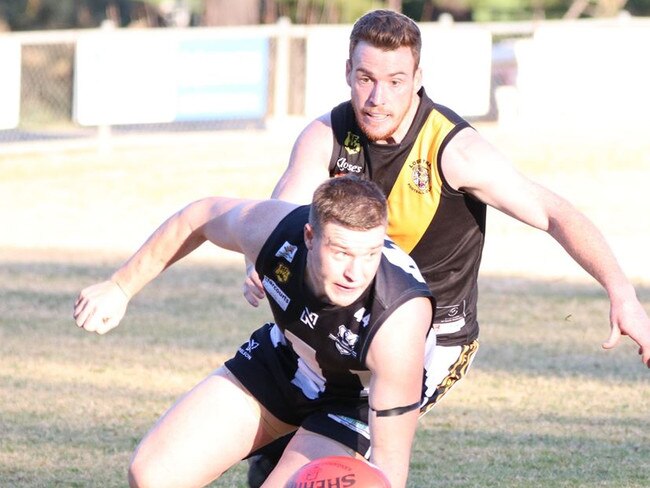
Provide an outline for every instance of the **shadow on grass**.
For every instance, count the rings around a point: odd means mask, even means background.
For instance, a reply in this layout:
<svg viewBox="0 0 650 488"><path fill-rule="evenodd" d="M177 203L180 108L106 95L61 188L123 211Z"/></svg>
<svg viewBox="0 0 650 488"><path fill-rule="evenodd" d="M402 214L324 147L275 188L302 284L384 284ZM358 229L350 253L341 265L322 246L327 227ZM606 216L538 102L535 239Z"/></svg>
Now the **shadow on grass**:
<svg viewBox="0 0 650 488"><path fill-rule="evenodd" d="M596 285L484 276L480 279L479 319L481 324L480 349L475 366L484 370L537 375L594 377L619 377L623 381L640 379L646 372L641 366L635 347L629 338L624 337L616 350L604 352L599 346L608 336L608 302L603 290ZM189 262L178 264L165 272L132 300L122 325L100 340L115 343L136 341L140 344L208 349L230 354L245 340L250 332L272 317L265 303L256 309L248 305L242 296L243 268L239 266L222 266ZM0 262L0 332L46 337L70 337L83 341L72 319L73 302L82 288L110 276L119 262L92 263L36 262ZM638 287L638 295L650 306L650 287Z"/></svg>
<svg viewBox="0 0 650 488"><path fill-rule="evenodd" d="M11 408L5 399L0 429L0 486L123 486L129 454L144 432L179 393L208 373L215 357L232 354L249 332L271 317L265 305L256 310L247 305L240 294L243 272L240 266L181 264L169 270L134 299L122 326L103 338L77 330L72 321L72 306L79 289L109 276L117 263L1 262L0 269L0 386L4 398L23 402L24 408ZM629 340L615 351L603 353L599 343L607 337L607 299L598 286L483 276L480 286L481 349L465 390L480 394L473 406L464 403L462 388L426 416L414 450L410 487L538 486L587 487L597 486L640 487L648 480L648 448L646 420L637 410L644 400L631 401L632 412L597 416L563 415L554 404L517 403L531 393L518 384L523 377L535 388L535 379L580 381L585 380L620 386L632 392L647 387L647 370L641 366ZM241 464L214 486L243 486L244 468ZM608 391L595 391L594 403L607 401ZM62 368L39 378L31 374L44 368ZM95 368L82 378L75 376L76 368ZM641 287L638 292L647 306L650 289ZM481 391L483 381L495 382ZM503 387L500 378L507 378L509 387Z"/></svg>

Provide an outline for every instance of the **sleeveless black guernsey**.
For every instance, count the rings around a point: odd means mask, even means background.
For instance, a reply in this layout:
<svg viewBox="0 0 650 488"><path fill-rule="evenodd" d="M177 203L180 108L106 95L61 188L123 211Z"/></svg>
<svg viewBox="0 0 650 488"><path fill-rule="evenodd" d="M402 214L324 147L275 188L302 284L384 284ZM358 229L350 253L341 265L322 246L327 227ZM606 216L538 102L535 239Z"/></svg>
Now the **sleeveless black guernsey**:
<svg viewBox="0 0 650 488"><path fill-rule="evenodd" d="M302 206L288 214L280 223L265 243L256 261L256 267L266 291L276 325L284 337L276 341L276 354L283 355L284 374L308 399L343 398L354 400L366 398L369 376L365 362L368 349L376 332L396 308L414 297L433 297L412 259L389 240L385 241L380 264L376 277L366 291L351 306L341 307L326 303L312 294L305 284L305 273L307 254L303 232L309 213L309 206Z"/></svg>
<svg viewBox="0 0 650 488"><path fill-rule="evenodd" d="M449 141L462 129L470 127L469 123L449 109L432 101L422 88L419 93L420 103L414 120L403 141L397 144L377 144L368 140L358 127L350 101L343 103L332 109L331 118L334 137L332 154L329 167L330 176L352 173L371 180L379 185L387 196L389 208L389 221L388 236L414 259L437 301L435 320L438 344L450 346L470 343L478 337L479 328L477 318L478 285L477 280L485 234L486 205L467 194L454 190L445 180L441 167L442 154Z"/></svg>

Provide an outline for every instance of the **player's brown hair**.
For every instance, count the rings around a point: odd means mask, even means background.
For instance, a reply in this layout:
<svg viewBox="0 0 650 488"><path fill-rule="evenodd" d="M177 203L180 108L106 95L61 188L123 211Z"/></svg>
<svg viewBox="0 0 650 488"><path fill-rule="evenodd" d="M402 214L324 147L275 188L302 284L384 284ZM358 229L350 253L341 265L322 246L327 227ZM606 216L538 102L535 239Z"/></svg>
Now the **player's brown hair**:
<svg viewBox="0 0 650 488"><path fill-rule="evenodd" d="M310 212L309 221L315 233L320 234L323 226L328 223L334 223L353 230L367 230L387 225L387 205L385 196L376 184L352 175L347 175L328 179L315 190L312 201Z"/></svg>
<svg viewBox="0 0 650 488"><path fill-rule="evenodd" d="M389 51L405 46L411 49L415 62L416 69L419 65L422 42L420 31L415 21L400 13L384 9L379 9L368 12L356 21L350 34L349 55L351 60L355 48L359 42L364 41L376 47Z"/></svg>

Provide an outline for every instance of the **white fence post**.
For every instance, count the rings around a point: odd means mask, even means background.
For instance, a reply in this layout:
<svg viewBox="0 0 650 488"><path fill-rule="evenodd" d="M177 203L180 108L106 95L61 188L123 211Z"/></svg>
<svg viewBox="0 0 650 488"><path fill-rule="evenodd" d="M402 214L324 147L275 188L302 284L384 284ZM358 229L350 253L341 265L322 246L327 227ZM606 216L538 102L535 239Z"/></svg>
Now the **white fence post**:
<svg viewBox="0 0 650 488"><path fill-rule="evenodd" d="M281 123L287 121L289 110L289 90L290 50L290 32L291 22L289 18L285 17L281 17L278 21L277 25L276 52L274 67L273 114L271 118L274 123Z"/></svg>

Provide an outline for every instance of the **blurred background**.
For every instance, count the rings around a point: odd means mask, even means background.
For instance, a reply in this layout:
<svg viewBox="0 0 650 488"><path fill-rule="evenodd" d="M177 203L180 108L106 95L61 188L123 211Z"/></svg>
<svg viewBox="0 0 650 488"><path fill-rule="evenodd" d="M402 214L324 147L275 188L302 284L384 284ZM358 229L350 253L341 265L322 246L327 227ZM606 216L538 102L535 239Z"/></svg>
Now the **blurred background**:
<svg viewBox="0 0 650 488"><path fill-rule="evenodd" d="M0 15L0 150L16 142L166 130L195 130L264 128L290 121L318 116L349 96L343 74L351 23L369 9L384 7L402 11L420 23L424 41L422 63L425 87L433 98L472 120L498 122L503 125L540 124L617 124L642 121L650 108L650 61L641 48L650 44L650 0L355 0L148 0L1 0Z"/></svg>

